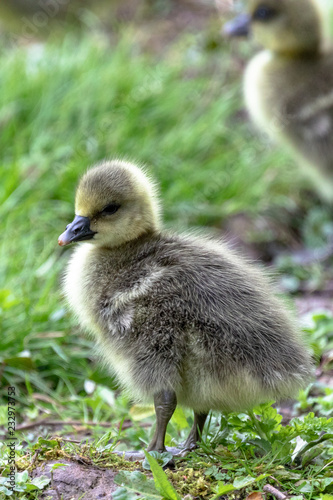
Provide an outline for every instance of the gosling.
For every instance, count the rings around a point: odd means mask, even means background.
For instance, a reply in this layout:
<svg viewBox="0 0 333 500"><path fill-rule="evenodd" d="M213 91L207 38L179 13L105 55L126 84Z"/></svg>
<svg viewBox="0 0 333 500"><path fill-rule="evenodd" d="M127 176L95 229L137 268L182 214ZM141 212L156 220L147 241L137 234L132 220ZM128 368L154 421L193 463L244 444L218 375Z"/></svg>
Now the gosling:
<svg viewBox="0 0 333 500"><path fill-rule="evenodd" d="M294 158L312 181L322 199L333 203L333 49L325 46L323 35L323 23L316 4L313 0L249 0L249 14L243 14L225 25L224 31L228 36L246 35L251 27L253 39L265 48L251 60L246 70L244 80L244 93L247 108L255 124L276 142L286 146Z"/></svg>
<svg viewBox="0 0 333 500"><path fill-rule="evenodd" d="M65 295L80 324L95 337L106 363L132 397L141 402L154 402L156 414L156 430L147 450L164 451L166 427L178 403L194 410L194 424L184 445L185 450L193 449L200 437L209 409L225 412L247 410L260 403L292 396L310 380L312 368L310 356L299 337L298 331L281 301L273 294L270 285L261 271L238 256L224 244L199 237L170 234L161 230L160 209L155 186L145 172L136 165L118 160L104 162L87 171L79 182L75 200L75 218L59 238L59 246L80 242L70 259L64 278Z"/></svg>

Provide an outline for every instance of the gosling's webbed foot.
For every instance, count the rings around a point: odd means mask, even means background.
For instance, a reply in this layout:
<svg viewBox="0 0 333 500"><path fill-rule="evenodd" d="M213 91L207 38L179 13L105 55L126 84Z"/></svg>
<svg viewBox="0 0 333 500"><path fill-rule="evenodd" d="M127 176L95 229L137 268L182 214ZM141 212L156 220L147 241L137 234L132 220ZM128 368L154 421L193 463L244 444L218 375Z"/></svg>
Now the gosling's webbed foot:
<svg viewBox="0 0 333 500"><path fill-rule="evenodd" d="M175 457L180 456L180 454L181 454L183 450L182 448L172 447L166 447L166 451L170 453Z"/></svg>
<svg viewBox="0 0 333 500"><path fill-rule="evenodd" d="M114 451L115 454L129 461L139 461L144 460L145 456L143 451L141 450L134 450L132 451ZM183 455L184 450L176 447L166 447L165 451L170 453L175 457L181 457L186 455ZM169 468L173 468L175 467L175 463L173 459L173 458L169 460L169 462L164 466ZM158 452L163 453L163 450Z"/></svg>
<svg viewBox="0 0 333 500"><path fill-rule="evenodd" d="M144 453L142 450L138 451L139 450L129 451L119 451L115 450L117 451L113 451L113 453L119 456L124 458L125 460L132 461L136 461L143 460L145 457Z"/></svg>
<svg viewBox="0 0 333 500"><path fill-rule="evenodd" d="M189 445L185 442L181 444L181 447L178 454L175 456L184 457L189 453L192 451L193 451L198 448L198 444L196 443L192 443Z"/></svg>
<svg viewBox="0 0 333 500"><path fill-rule="evenodd" d="M185 457L190 451L192 451L198 447L198 441L200 441L205 422L208 414L202 414L194 413L194 420L193 425L187 438L185 442L182 446L181 454L179 456Z"/></svg>
<svg viewBox="0 0 333 500"><path fill-rule="evenodd" d="M137 461L144 460L145 456L143 450L123 451L116 451L112 452L128 461ZM192 451L199 446L195 443L189 447L184 445L179 448L177 447L168 447L164 450L172 454L174 458L178 458L184 457L191 451ZM171 467L175 465L173 460L169 460L171 461L166 465ZM159 452L162 453L162 451ZM156 451L158 450L153 450Z"/></svg>
<svg viewBox="0 0 333 500"><path fill-rule="evenodd" d="M188 452L192 451L197 448L198 448L198 441L201 439L197 436L194 436L190 434L186 441L180 445L183 450L187 450Z"/></svg>

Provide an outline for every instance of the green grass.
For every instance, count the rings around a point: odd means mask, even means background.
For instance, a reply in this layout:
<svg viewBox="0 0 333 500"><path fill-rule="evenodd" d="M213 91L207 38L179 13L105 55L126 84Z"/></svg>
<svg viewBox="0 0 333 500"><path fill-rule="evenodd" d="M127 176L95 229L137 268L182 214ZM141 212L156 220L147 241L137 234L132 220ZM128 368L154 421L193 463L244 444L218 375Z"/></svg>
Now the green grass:
<svg viewBox="0 0 333 500"><path fill-rule="evenodd" d="M1 386L16 386L18 422L23 418L38 419L47 416L64 420L109 421L115 424L128 417L132 425L121 433L123 446L140 447L148 442L150 430L140 427L141 416L126 398L114 391L115 385L105 370L95 361L91 341L81 334L65 308L60 291L60 277L70 252L57 247L57 237L72 219L74 192L78 178L89 165L106 157L124 157L145 163L160 185L167 225L182 229L206 225L218 231L231 216L243 212L256 218L268 208L276 211L297 205L300 198L300 182L297 170L292 169L285 156L262 142L239 112L242 107L239 77L232 69L232 58L224 46L213 53L205 50L196 38L186 37L161 60L142 54L127 31L116 46L109 46L104 39L68 36L60 43L4 50L0 56L0 154L1 158L0 209L1 244L0 249L0 364ZM234 482L237 476L214 468L222 450L237 469L245 456L247 469L238 473L243 477L256 473L255 447L242 447L241 433L247 438L252 429L239 423L227 435L212 440L217 428L215 417L207 437L203 455L190 456L188 468L211 471L205 475L215 481L211 491L218 488L216 474L221 473L224 481ZM303 394L299 404L303 411L314 408L317 415L329 416L329 395L320 390L317 395ZM182 441L191 423L190 413L181 411L175 415L168 432L167 444ZM314 337L318 355L325 351L332 327ZM6 394L1 394L0 425L6 424ZM278 467L272 454L262 471ZM31 451L36 439L36 433L25 433ZM326 467L326 448L322 452L319 467ZM91 393L88 389L87 380L95 384ZM102 428L93 432L100 437ZM63 433L72 432L67 426ZM152 409L147 409L148 420Z"/></svg>

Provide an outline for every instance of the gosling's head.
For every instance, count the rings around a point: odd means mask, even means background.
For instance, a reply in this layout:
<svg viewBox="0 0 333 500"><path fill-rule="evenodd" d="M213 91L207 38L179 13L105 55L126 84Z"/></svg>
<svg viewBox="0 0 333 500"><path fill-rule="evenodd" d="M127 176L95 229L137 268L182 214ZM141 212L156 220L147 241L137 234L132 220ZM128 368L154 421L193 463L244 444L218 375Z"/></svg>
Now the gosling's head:
<svg viewBox="0 0 333 500"><path fill-rule="evenodd" d="M279 54L291 55L315 53L320 47L322 32L320 15L314 0L249 0L248 7L248 15L243 15L228 23L225 27L225 33L230 36L245 35L251 29L254 39L267 49Z"/></svg>
<svg viewBox="0 0 333 500"><path fill-rule="evenodd" d="M76 192L75 203L75 218L67 227L65 232L60 236L58 242L61 247L72 242L87 240L94 244L105 247L116 247L150 232L159 231L159 206L155 186L142 169L131 163L117 160L103 162L92 168L81 178Z"/></svg>

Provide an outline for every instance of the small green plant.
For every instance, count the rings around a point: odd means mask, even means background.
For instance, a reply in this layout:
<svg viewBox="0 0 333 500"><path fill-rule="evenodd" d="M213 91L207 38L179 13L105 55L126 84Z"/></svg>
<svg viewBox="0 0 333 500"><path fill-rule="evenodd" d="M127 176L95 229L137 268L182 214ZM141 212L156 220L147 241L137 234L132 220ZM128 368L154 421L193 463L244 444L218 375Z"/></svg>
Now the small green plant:
<svg viewBox="0 0 333 500"><path fill-rule="evenodd" d="M150 451L149 453L149 457L147 457L147 453L145 453L145 458L142 464L142 467L147 470L152 470L151 467L151 462L150 457L153 457L159 466L164 467L173 459L173 455L171 453L167 452L160 453L156 451Z"/></svg>
<svg viewBox="0 0 333 500"><path fill-rule="evenodd" d="M116 475L114 481L121 487L113 493L113 498L116 500L133 500L137 498L143 498L148 500L155 499L162 499L162 495L158 492L155 486L154 480L146 478L146 475L139 471L122 471Z"/></svg>
<svg viewBox="0 0 333 500"><path fill-rule="evenodd" d="M332 466L333 438L333 419L319 418L310 413L301 418L294 418L285 426L281 425L282 417L269 403L256 408L248 414L231 414L227 417L222 417L221 426L219 432L202 444L203 451L212 458L215 463L206 469L205 475L217 481L216 492L217 496L240 489L245 488L255 483L262 487L267 478L274 478L293 494L304 493L308 491L306 486L311 478L313 484L312 493L317 494L325 492L330 493L333 488Z"/></svg>
<svg viewBox="0 0 333 500"><path fill-rule="evenodd" d="M0 494L2 493L6 497L10 497L14 500L16 498L26 499L31 498L29 493L40 491L44 489L50 482L50 478L44 475L31 479L27 471L16 473L15 478L15 485L12 490L6 486L8 481L7 477L0 477Z"/></svg>
<svg viewBox="0 0 333 500"><path fill-rule="evenodd" d="M146 467L147 469L147 464L152 472L154 480L148 480L146 476L140 472L136 471L132 472L124 471L120 472L115 478L115 482L121 486L114 494L113 497L117 500L123 500L138 497L134 494L140 494L140 498L151 499L156 498L168 500L181 500L181 498L178 494L173 486L170 482L163 468L172 458L171 453L145 452Z"/></svg>
<svg viewBox="0 0 333 500"><path fill-rule="evenodd" d="M158 456L152 452L148 452L144 451L146 459L150 466L151 470L153 474L155 485L157 489L165 499L170 500L181 500L180 496L177 493L174 488L170 483L162 467L159 463L157 458L154 456Z"/></svg>
<svg viewBox="0 0 333 500"><path fill-rule="evenodd" d="M324 352L333 352L333 316L331 312L325 311L320 311L311 315L308 319L307 324L304 329L307 335L312 349L317 359L321 357ZM333 361L328 360L333 367Z"/></svg>

